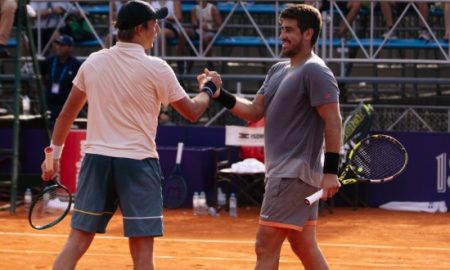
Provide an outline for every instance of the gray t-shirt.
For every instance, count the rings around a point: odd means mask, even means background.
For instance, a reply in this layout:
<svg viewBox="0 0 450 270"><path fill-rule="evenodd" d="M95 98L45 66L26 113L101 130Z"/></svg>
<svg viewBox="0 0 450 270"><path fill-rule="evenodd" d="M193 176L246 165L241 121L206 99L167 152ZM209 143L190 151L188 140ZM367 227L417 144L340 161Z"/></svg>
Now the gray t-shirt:
<svg viewBox="0 0 450 270"><path fill-rule="evenodd" d="M301 178L304 182L320 188L323 166L324 124L315 108L317 106L330 103L338 102L339 91L336 80L332 72L318 56L314 54L304 63L294 68L290 67L290 62L280 62L272 66L267 75L263 85L257 93L264 95L265 117L265 155L266 177L293 178Z"/></svg>

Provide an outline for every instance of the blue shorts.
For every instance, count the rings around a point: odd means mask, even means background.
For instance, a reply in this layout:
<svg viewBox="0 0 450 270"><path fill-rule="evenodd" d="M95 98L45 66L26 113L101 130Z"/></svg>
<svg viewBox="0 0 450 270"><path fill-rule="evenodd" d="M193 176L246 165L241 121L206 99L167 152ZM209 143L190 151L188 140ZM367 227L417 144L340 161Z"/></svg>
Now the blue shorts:
<svg viewBox="0 0 450 270"><path fill-rule="evenodd" d="M162 199L161 184L163 179L159 161L153 158L138 160L105 156L87 153L83 160L80 172L74 209L71 224L72 228L88 232L104 233L107 225L119 205L123 216L124 235L128 237L151 236L162 236L163 232L162 215L163 208Z"/></svg>

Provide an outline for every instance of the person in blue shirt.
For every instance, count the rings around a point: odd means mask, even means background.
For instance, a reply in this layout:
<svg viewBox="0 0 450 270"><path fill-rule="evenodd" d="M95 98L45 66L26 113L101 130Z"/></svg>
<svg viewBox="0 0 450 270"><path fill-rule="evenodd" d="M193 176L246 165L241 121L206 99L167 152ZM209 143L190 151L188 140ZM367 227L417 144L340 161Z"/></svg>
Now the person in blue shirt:
<svg viewBox="0 0 450 270"><path fill-rule="evenodd" d="M81 63L78 59L71 55L73 48L74 42L73 38L67 35L62 35L53 42L54 46L54 55L47 57L41 66L41 71L43 78L46 91L47 108L51 113L51 121L54 122L61 110L72 88L72 81L77 73Z"/></svg>

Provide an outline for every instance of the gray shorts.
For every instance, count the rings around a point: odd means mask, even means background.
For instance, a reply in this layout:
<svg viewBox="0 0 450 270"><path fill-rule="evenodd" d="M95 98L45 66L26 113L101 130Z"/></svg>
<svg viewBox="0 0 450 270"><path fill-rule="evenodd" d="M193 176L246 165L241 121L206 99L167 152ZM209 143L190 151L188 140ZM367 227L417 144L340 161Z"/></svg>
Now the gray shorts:
<svg viewBox="0 0 450 270"><path fill-rule="evenodd" d="M268 226L302 231L304 226L314 226L316 223L318 215L318 201L309 206L305 205L304 198L312 194L317 191L317 188L307 184L298 178L266 178L265 191L264 197L261 209L259 224Z"/></svg>
<svg viewBox="0 0 450 270"><path fill-rule="evenodd" d="M163 235L162 212L163 208L161 187L162 179L162 173L158 159L149 158L140 160L113 157L91 154L86 154L83 160L80 172L74 209L71 224L72 228L88 232L104 233L107 225L119 205L123 216L124 235L128 237L149 236L159 236Z"/></svg>

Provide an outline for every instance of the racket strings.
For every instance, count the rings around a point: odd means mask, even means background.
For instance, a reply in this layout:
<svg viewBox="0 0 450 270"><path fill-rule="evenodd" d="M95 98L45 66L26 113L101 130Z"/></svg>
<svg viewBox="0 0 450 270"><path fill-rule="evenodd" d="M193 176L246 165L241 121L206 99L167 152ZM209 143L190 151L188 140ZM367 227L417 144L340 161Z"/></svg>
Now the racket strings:
<svg viewBox="0 0 450 270"><path fill-rule="evenodd" d="M393 176L401 171L406 161L406 157L404 149L399 145L386 139L371 139L361 145L355 153L352 159L352 164L354 167L354 171L360 176L367 179L381 179Z"/></svg>
<svg viewBox="0 0 450 270"><path fill-rule="evenodd" d="M43 227L58 221L65 216L66 213L69 209L71 202L71 197L68 191L58 186L59 187L52 187L44 192L35 202L32 207L31 212L30 221L34 227Z"/></svg>

